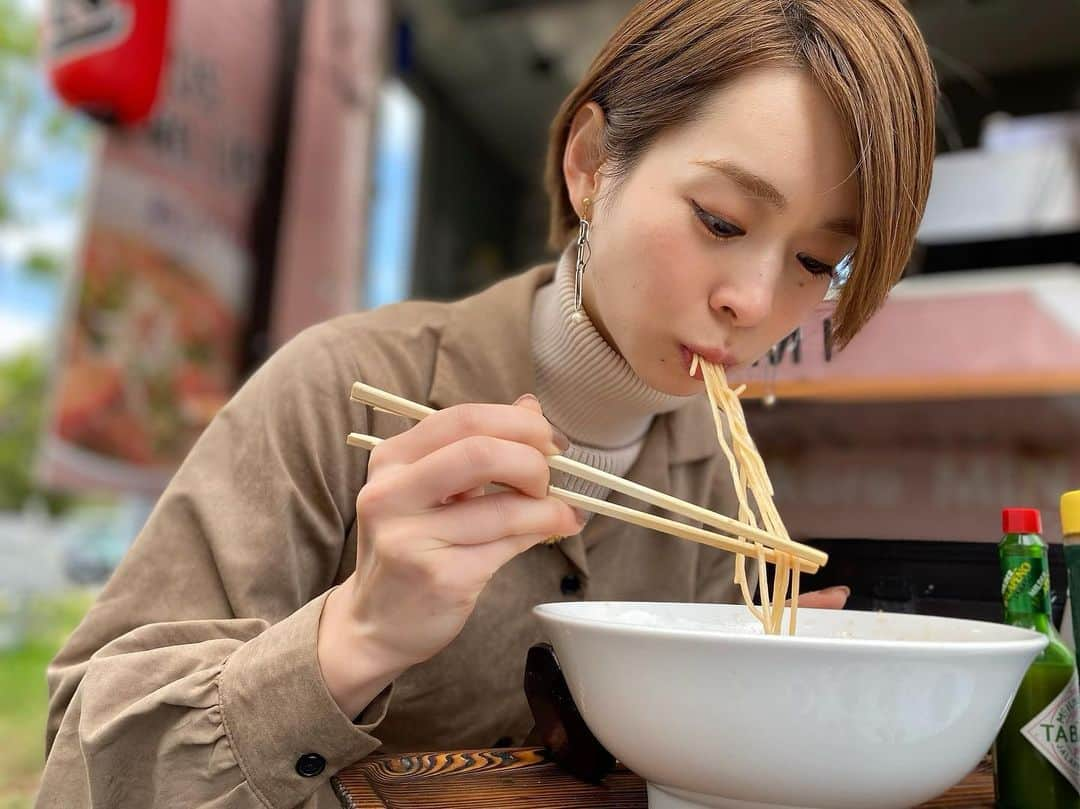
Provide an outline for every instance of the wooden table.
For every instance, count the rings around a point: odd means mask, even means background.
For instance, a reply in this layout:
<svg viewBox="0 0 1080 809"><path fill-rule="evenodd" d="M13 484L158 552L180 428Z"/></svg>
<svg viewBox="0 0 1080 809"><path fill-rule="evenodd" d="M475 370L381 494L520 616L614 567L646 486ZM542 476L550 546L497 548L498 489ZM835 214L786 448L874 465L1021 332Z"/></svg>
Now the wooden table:
<svg viewBox="0 0 1080 809"><path fill-rule="evenodd" d="M509 748L369 758L339 773L333 781L344 809L444 809L449 806L471 809L507 809L514 806L535 809L647 809L644 781L624 768L616 768L599 787L583 783L544 759L541 748ZM993 809L993 778L988 759L959 784L919 809Z"/></svg>

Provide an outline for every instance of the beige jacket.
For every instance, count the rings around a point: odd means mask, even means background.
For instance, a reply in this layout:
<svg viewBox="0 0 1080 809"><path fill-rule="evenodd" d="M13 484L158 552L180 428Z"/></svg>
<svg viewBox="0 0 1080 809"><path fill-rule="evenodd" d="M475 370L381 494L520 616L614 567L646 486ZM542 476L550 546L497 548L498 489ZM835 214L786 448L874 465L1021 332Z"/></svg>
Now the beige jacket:
<svg viewBox="0 0 1080 809"><path fill-rule="evenodd" d="M407 421L349 403L350 384L358 379L439 408L466 402L510 402L532 389L529 322L535 288L551 279L553 267L544 265L458 303L410 302L336 319L307 330L274 355L217 416L185 460L105 591L49 668L48 758L38 805L63 809L149 807L338 807L328 779L336 772L372 752L417 751L521 743L533 724L521 686L527 648L544 637L529 609L540 602L568 600L730 601L736 599L730 555L600 517L590 520L584 534L523 553L494 576L460 636L435 658L406 672L354 721L340 711L321 680L315 636L326 593L355 570L355 498L365 479L367 454L344 443L349 430L390 436L408 427ZM731 514L734 493L724 463L719 463L707 402L700 396L679 410L656 418L628 478ZM300 775L297 761L311 753L327 762L318 775ZM575 574L581 591L563 594L562 581ZM650 508L615 494L614 500Z"/></svg>

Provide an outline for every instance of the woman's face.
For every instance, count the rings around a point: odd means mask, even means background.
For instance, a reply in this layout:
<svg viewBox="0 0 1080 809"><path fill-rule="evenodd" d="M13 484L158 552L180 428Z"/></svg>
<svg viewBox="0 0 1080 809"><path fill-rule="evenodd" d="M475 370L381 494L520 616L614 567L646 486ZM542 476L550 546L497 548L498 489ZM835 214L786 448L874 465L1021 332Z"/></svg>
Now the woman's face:
<svg viewBox="0 0 1080 809"><path fill-rule="evenodd" d="M586 310L600 331L650 386L672 394L687 395L700 391L701 382L688 376L691 351L729 367L751 364L803 321L826 294L835 265L855 247L858 199L854 160L844 138L841 122L822 91L807 74L793 69L765 68L747 72L714 93L696 120L661 134L605 202L603 195L611 181L600 172L591 228L592 257L586 272L583 291Z"/></svg>

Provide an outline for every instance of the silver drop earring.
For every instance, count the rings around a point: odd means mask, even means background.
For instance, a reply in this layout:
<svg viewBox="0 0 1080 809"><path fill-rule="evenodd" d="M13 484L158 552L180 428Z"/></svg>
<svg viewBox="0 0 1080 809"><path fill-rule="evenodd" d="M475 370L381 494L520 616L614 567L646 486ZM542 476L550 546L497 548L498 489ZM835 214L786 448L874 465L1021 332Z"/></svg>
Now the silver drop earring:
<svg viewBox="0 0 1080 809"><path fill-rule="evenodd" d="M765 392L763 398L763 404L770 408L776 405L777 399L775 391L775 385L777 372L776 368L783 360L786 354L791 353L793 362L798 365L801 361L801 328L796 328L793 332L784 338L770 349L767 354L767 364L765 368Z"/></svg>
<svg viewBox="0 0 1080 809"><path fill-rule="evenodd" d="M777 402L777 397L775 391L775 381L776 373L775 366L771 361L766 364L765 371L765 388L762 400L763 405L767 408L771 408L775 406Z"/></svg>
<svg viewBox="0 0 1080 809"><path fill-rule="evenodd" d="M591 257L591 248L589 240L590 232L590 225L589 218L591 203L591 198L587 197L583 199L583 211L580 218L579 231L576 250L575 279L575 298L573 318L575 322L580 322L584 317L582 310L583 280L584 273Z"/></svg>

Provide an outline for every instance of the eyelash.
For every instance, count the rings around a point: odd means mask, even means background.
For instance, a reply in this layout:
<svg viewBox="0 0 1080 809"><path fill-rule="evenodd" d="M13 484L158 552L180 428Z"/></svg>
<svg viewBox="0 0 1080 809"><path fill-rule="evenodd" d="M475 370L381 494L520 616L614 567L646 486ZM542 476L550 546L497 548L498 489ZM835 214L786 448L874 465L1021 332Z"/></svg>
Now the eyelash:
<svg viewBox="0 0 1080 809"><path fill-rule="evenodd" d="M733 224L706 211L695 201L691 200L695 215L705 228L708 235L719 241L723 241L729 238L745 235L745 231ZM805 270L812 275L832 278L835 274L835 267L820 261L804 253L799 253L795 256ZM727 232L717 232L713 229L718 225Z"/></svg>

